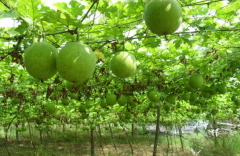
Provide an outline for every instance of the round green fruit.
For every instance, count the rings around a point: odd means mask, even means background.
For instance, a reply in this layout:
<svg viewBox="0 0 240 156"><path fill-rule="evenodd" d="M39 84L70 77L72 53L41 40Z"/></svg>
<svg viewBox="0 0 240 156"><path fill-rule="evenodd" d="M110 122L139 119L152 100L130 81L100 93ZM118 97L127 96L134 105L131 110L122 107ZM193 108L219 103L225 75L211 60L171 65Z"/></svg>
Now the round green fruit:
<svg viewBox="0 0 240 156"><path fill-rule="evenodd" d="M166 102L173 104L175 103L176 97L173 95L168 95L165 99Z"/></svg>
<svg viewBox="0 0 240 156"><path fill-rule="evenodd" d="M84 129L82 130L86 131L89 131L90 130L90 126L86 126L82 128Z"/></svg>
<svg viewBox="0 0 240 156"><path fill-rule="evenodd" d="M187 92L191 92L194 91L194 88L191 88L188 82L187 84L186 82L184 90Z"/></svg>
<svg viewBox="0 0 240 156"><path fill-rule="evenodd" d="M51 113L55 113L56 109L55 104L53 103L47 103L46 106L46 110L47 112L53 114Z"/></svg>
<svg viewBox="0 0 240 156"><path fill-rule="evenodd" d="M210 98L211 94L208 92L203 92L202 95L204 98Z"/></svg>
<svg viewBox="0 0 240 156"><path fill-rule="evenodd" d="M147 5L145 8L144 15L144 19L147 26L151 31L153 33L159 35L164 35L171 34L177 30L182 22L182 11L181 7L177 1L175 0L151 0Z"/></svg>
<svg viewBox="0 0 240 156"><path fill-rule="evenodd" d="M214 86L212 86L209 91L209 92L211 95L215 95L217 92L217 88Z"/></svg>
<svg viewBox="0 0 240 156"><path fill-rule="evenodd" d="M50 44L46 42L37 42L35 43L34 43L25 50L25 59L24 61L26 69L30 75L37 79L46 80L52 77L56 74L57 70L56 65L56 61L58 53L57 49L53 46Z"/></svg>
<svg viewBox="0 0 240 156"><path fill-rule="evenodd" d="M127 98L127 102L130 104L134 102L134 98L132 96L128 96Z"/></svg>
<svg viewBox="0 0 240 156"><path fill-rule="evenodd" d="M66 98L64 99L62 99L62 103L65 107L66 106L69 104L69 100Z"/></svg>
<svg viewBox="0 0 240 156"><path fill-rule="evenodd" d="M234 101L236 106L240 106L240 100L238 99L237 99Z"/></svg>
<svg viewBox="0 0 240 156"><path fill-rule="evenodd" d="M130 53L123 51L118 53L112 58L111 63L111 69L112 71L117 77L122 78L126 78L131 76L135 73L136 69L136 60L134 56Z"/></svg>
<svg viewBox="0 0 240 156"><path fill-rule="evenodd" d="M188 93L183 93L185 94L181 94L183 95L181 96L184 101L188 101L190 98L190 94Z"/></svg>
<svg viewBox="0 0 240 156"><path fill-rule="evenodd" d="M100 104L100 105L102 108L106 108L107 105L105 101L101 101Z"/></svg>
<svg viewBox="0 0 240 156"><path fill-rule="evenodd" d="M96 130L96 127L98 127L94 124L92 124L91 127L92 130Z"/></svg>
<svg viewBox="0 0 240 156"><path fill-rule="evenodd" d="M233 109L233 114L238 114L237 109Z"/></svg>
<svg viewBox="0 0 240 156"><path fill-rule="evenodd" d="M210 120L211 118L211 114L207 114L206 117L207 120Z"/></svg>
<svg viewBox="0 0 240 156"><path fill-rule="evenodd" d="M82 83L88 79L92 76L95 69L96 63L96 56L88 46L82 43L78 42L70 42L65 45L60 51L57 58L57 70L62 77L66 80L71 82L75 82Z"/></svg>
<svg viewBox="0 0 240 156"><path fill-rule="evenodd" d="M195 102L197 99L197 94L193 93L191 93L190 96L190 100L191 102Z"/></svg>
<svg viewBox="0 0 240 156"><path fill-rule="evenodd" d="M149 92L148 95L149 100L153 102L158 102L160 98L160 94L157 92L159 91L153 90Z"/></svg>
<svg viewBox="0 0 240 156"><path fill-rule="evenodd" d="M131 120L131 113L130 112L126 112L125 115L125 119L129 120L130 118Z"/></svg>
<svg viewBox="0 0 240 156"><path fill-rule="evenodd" d="M160 105L157 103L156 102L153 106L154 109L158 109Z"/></svg>
<svg viewBox="0 0 240 156"><path fill-rule="evenodd" d="M151 101L148 106L149 108L153 108L153 103Z"/></svg>
<svg viewBox="0 0 240 156"><path fill-rule="evenodd" d="M78 99L79 97L77 93L70 93L69 95L71 99L79 100Z"/></svg>
<svg viewBox="0 0 240 156"><path fill-rule="evenodd" d="M87 101L85 105L87 109L89 109L93 106L91 106L91 102L89 101Z"/></svg>
<svg viewBox="0 0 240 156"><path fill-rule="evenodd" d="M106 97L106 101L107 105L111 106L115 104L116 104L117 100L117 96L115 94L109 93L108 93Z"/></svg>
<svg viewBox="0 0 240 156"><path fill-rule="evenodd" d="M195 89L201 88L203 85L204 81L203 77L199 74L195 74L191 75L188 82L189 82L190 87L194 88Z"/></svg>
<svg viewBox="0 0 240 156"><path fill-rule="evenodd" d="M220 84L217 86L217 90L219 94L225 94L227 91L227 89L225 85L224 84Z"/></svg>
<svg viewBox="0 0 240 156"><path fill-rule="evenodd" d="M231 98L232 102L233 101L237 100L237 98L234 94Z"/></svg>
<svg viewBox="0 0 240 156"><path fill-rule="evenodd" d="M133 102L130 104L132 108L135 108L137 106L137 102Z"/></svg>
<svg viewBox="0 0 240 156"><path fill-rule="evenodd" d="M86 107L84 105L80 105L79 107L79 111L82 112L86 112Z"/></svg>
<svg viewBox="0 0 240 156"><path fill-rule="evenodd" d="M17 104L21 103L20 102L20 99L19 99L15 97L16 98L12 98L12 103Z"/></svg>
<svg viewBox="0 0 240 156"><path fill-rule="evenodd" d="M123 106L124 105L127 103L127 98L123 95L121 95L118 100L119 105Z"/></svg>
<svg viewBox="0 0 240 156"><path fill-rule="evenodd" d="M118 127L118 123L116 122L114 122L114 126L117 127Z"/></svg>
<svg viewBox="0 0 240 156"><path fill-rule="evenodd" d="M88 114L86 113L82 113L81 118L83 119L87 119L88 118Z"/></svg>
<svg viewBox="0 0 240 156"><path fill-rule="evenodd" d="M177 103L176 108L181 108L181 107L180 103Z"/></svg>
<svg viewBox="0 0 240 156"><path fill-rule="evenodd" d="M166 103L163 107L163 109L167 112L169 112L171 108L171 105L167 104Z"/></svg>

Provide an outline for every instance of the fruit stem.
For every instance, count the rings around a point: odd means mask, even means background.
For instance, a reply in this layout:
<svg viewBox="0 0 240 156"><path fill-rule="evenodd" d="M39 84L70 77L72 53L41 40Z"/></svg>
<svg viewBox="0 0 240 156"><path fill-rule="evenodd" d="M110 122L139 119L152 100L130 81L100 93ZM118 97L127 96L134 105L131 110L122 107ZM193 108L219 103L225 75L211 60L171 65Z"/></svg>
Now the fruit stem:
<svg viewBox="0 0 240 156"><path fill-rule="evenodd" d="M169 41L166 34L164 36L167 42Z"/></svg>
<svg viewBox="0 0 240 156"><path fill-rule="evenodd" d="M45 32L43 32L42 37L43 41L45 41Z"/></svg>

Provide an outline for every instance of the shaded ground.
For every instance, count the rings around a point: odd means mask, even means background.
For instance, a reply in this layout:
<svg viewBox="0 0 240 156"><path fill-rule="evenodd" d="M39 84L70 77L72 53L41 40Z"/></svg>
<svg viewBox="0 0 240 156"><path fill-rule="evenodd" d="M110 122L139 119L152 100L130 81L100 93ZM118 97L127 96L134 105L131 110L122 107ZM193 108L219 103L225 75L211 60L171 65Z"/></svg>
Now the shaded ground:
<svg viewBox="0 0 240 156"><path fill-rule="evenodd" d="M89 156L91 151L90 138L90 131L79 131L77 137L74 135L76 134L74 130L68 129L64 133L56 128L49 133L43 132L43 143L41 144L38 130L33 131L34 137L33 141L36 148L37 154L39 156ZM116 143L116 149L114 148L113 139L111 138L110 131L103 131L101 138L98 133L94 132L95 138L95 154L101 156L99 155L112 156L127 156L131 155L131 149L128 140L129 139L133 148L134 156L148 156L152 155L153 149L154 135L150 134L144 135L136 133L132 140L130 131L128 134L128 138L123 132L114 133L115 136L114 139ZM10 138L7 144L8 151L10 152L11 156L34 156L34 150L30 139L28 131L19 133L19 141L16 141L13 134L10 131ZM168 152L172 156L193 156L193 153L186 149L185 152L181 152L179 144L172 136L172 142L169 142L171 146L168 149L168 144L166 141L166 136L160 136L159 141L158 156L162 156L167 155ZM4 145L4 139L0 139L0 156L9 156Z"/></svg>

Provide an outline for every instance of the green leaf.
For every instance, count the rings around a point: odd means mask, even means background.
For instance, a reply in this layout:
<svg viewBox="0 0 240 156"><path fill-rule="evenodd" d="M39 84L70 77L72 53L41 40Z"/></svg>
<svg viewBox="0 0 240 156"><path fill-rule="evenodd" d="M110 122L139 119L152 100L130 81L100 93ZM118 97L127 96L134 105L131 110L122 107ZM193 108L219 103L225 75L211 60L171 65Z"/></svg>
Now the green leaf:
<svg viewBox="0 0 240 156"><path fill-rule="evenodd" d="M32 21L34 21L38 18L40 17L41 0L29 0L25 1L18 1L17 5L17 9L18 13L20 13L22 15L27 17L31 17Z"/></svg>
<svg viewBox="0 0 240 156"><path fill-rule="evenodd" d="M25 34L27 32L28 28L29 25L27 25L29 24L24 21L23 20L19 26L18 24L18 27L14 30L21 34Z"/></svg>

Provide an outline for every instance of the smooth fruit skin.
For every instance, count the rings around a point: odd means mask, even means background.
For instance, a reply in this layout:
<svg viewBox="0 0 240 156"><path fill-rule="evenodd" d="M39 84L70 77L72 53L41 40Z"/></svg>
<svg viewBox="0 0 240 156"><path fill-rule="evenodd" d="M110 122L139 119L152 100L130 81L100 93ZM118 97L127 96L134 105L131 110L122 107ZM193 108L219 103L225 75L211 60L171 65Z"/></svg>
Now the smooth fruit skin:
<svg viewBox="0 0 240 156"><path fill-rule="evenodd" d="M107 104L106 106L106 102L102 101L101 100L100 105L102 108L106 108Z"/></svg>
<svg viewBox="0 0 240 156"><path fill-rule="evenodd" d="M47 103L46 106L46 111L49 113L54 113L56 110L55 104L51 103Z"/></svg>
<svg viewBox="0 0 240 156"><path fill-rule="evenodd" d="M151 32L160 36L160 35L164 35L171 34L177 30L182 22L182 11L181 7L177 1L175 0L153 0L149 2L145 8L144 15L145 22L147 26L151 31Z"/></svg>
<svg viewBox="0 0 240 156"><path fill-rule="evenodd" d="M56 74L57 70L56 65L56 61L58 53L58 51L55 47L50 44L46 42L35 42L25 50L25 56L24 58L26 70L27 70L29 74L35 78L43 80L46 80L52 77Z"/></svg>
<svg viewBox="0 0 240 156"><path fill-rule="evenodd" d="M131 113L130 112L126 112L125 115L125 119L129 120L130 118L131 120Z"/></svg>
<svg viewBox="0 0 240 156"><path fill-rule="evenodd" d="M136 69L136 61L135 56L130 53L123 51L118 53L112 58L111 63L111 69L112 71L117 77L122 78L126 78L131 76L135 73Z"/></svg>
<svg viewBox="0 0 240 156"><path fill-rule="evenodd" d="M168 104L165 104L163 107L166 112L169 112L171 108L172 107Z"/></svg>
<svg viewBox="0 0 240 156"><path fill-rule="evenodd" d="M240 99L237 99L234 101L236 106L240 106Z"/></svg>
<svg viewBox="0 0 240 156"><path fill-rule="evenodd" d="M212 86L209 91L209 92L211 95L215 95L217 92L217 88L214 86Z"/></svg>
<svg viewBox="0 0 240 156"><path fill-rule="evenodd" d="M62 99L62 103L65 107L66 106L69 104L69 100L66 98L64 99Z"/></svg>
<svg viewBox="0 0 240 156"><path fill-rule="evenodd" d="M117 100L117 96L115 94L109 93L108 93L106 97L106 101L107 105L113 106L112 105L116 104Z"/></svg>
<svg viewBox="0 0 240 156"><path fill-rule="evenodd" d="M95 69L96 63L96 59L95 55L92 51L91 48L84 44L79 42L70 42L65 45L60 51L57 58L57 70L62 77L66 80L72 82L76 82L80 83L85 81L91 77L92 76Z"/></svg>
<svg viewBox="0 0 240 156"><path fill-rule="evenodd" d="M224 84L220 84L217 86L217 90L219 94L225 94L227 91L227 89L225 85Z"/></svg>
<svg viewBox="0 0 240 156"><path fill-rule="evenodd" d="M191 93L190 96L190 100L191 102L195 102L197 99L197 94L193 93Z"/></svg>
<svg viewBox="0 0 240 156"><path fill-rule="evenodd" d="M127 103L127 99L126 96L123 95L122 94L118 100L119 105L123 106L124 105Z"/></svg>
<svg viewBox="0 0 240 156"><path fill-rule="evenodd" d="M175 103L175 99L176 97L172 95L168 95L165 99L166 102L173 104Z"/></svg>
<svg viewBox="0 0 240 156"><path fill-rule="evenodd" d="M87 119L88 115L89 114L83 113L82 112L82 117L81 115L82 119Z"/></svg>
<svg viewBox="0 0 240 156"><path fill-rule="evenodd" d="M237 98L234 94L231 98L232 102L233 101L237 100Z"/></svg>
<svg viewBox="0 0 240 156"><path fill-rule="evenodd" d="M79 111L82 112L86 112L86 107L84 105L80 105L79 107Z"/></svg>
<svg viewBox="0 0 240 156"><path fill-rule="evenodd" d="M189 82L190 87L194 88L195 89L201 88L203 85L204 81L203 77L199 74L195 74L191 75L188 82Z"/></svg>
<svg viewBox="0 0 240 156"><path fill-rule="evenodd" d="M188 101L190 98L190 94L188 93L183 93L185 94L181 94L183 95L181 96L184 101Z"/></svg>
<svg viewBox="0 0 240 156"><path fill-rule="evenodd" d="M208 92L203 92L202 95L204 98L210 98L211 94Z"/></svg>
<svg viewBox="0 0 240 156"><path fill-rule="evenodd" d="M153 102L158 102L160 98L160 96L158 92L159 91L152 90L154 91L150 91L148 95L149 100Z"/></svg>
<svg viewBox="0 0 240 156"><path fill-rule="evenodd" d="M128 96L127 98L127 102L130 104L134 102L134 98L132 96Z"/></svg>

